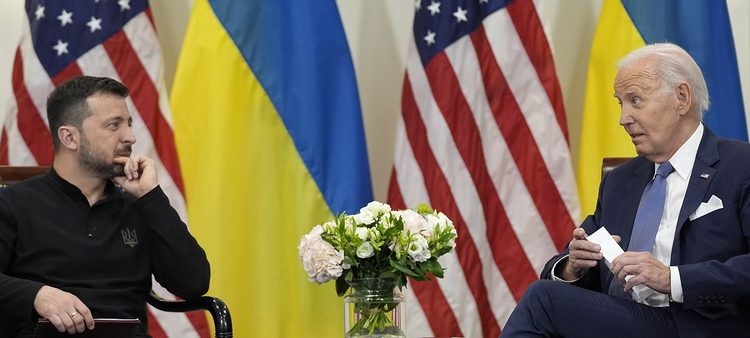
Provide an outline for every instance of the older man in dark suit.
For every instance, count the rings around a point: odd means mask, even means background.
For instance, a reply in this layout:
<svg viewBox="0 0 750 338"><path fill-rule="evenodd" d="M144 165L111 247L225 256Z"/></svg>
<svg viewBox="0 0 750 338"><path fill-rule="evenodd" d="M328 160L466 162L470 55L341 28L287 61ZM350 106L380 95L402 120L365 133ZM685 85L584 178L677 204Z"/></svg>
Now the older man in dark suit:
<svg viewBox="0 0 750 338"><path fill-rule="evenodd" d="M639 156L614 170L602 180L596 212L576 228L566 251L549 261L542 273L542 280L531 285L510 318L503 332L504 337L750 337L750 145L717 137L700 122L709 105L707 89L700 69L690 55L677 45L666 44L649 45L631 53L620 62L614 85L615 96L621 105L620 123L630 136ZM586 238L604 226L625 251L607 266L599 245Z"/></svg>

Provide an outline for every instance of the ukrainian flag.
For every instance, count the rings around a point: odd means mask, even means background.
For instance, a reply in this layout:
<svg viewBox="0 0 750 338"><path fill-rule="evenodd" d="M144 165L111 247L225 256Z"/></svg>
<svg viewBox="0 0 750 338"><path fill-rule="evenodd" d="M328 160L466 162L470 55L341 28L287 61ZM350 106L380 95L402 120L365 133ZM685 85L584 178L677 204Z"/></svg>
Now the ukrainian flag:
<svg viewBox="0 0 750 338"><path fill-rule="evenodd" d="M704 117L704 123L719 135L747 141L747 132L733 37L725 0L675 0L653 1L625 0L605 0L595 34L589 61L579 154L578 177L578 189L584 214L594 213L600 179L602 157L635 157L635 150L629 138L619 125L619 107L613 95L613 84L616 73L615 64L629 52L650 43L671 42L679 45L691 54L703 71L708 85L711 107Z"/></svg>
<svg viewBox="0 0 750 338"><path fill-rule="evenodd" d="M191 230L206 250L212 265L211 294L223 298L231 308L236 337L334 337L343 335L343 306L332 285L319 286L307 280L297 253L300 237L314 226L343 211L353 213L373 198L359 100L351 58L335 0L298 1L294 0L196 0L188 27L171 96L176 140L186 189L188 212Z"/></svg>

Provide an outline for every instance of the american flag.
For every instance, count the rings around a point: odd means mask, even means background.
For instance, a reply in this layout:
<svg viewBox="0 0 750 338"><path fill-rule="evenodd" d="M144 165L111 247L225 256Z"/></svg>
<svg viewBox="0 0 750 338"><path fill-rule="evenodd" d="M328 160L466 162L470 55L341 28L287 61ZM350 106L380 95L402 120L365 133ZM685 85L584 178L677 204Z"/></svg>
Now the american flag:
<svg viewBox="0 0 750 338"><path fill-rule="evenodd" d="M163 76L162 56L151 12L147 0L30 0L25 3L24 27L13 65L12 80L13 94L5 114L0 114L0 123L3 127L0 139L0 163L15 165L50 165L54 156L46 116L46 97L58 85L70 77L78 75L106 76L117 79L130 88L131 94L127 102L133 118L134 132L137 138L133 151L156 159L161 186L182 218L186 219L183 186L172 131L172 123ZM208 337L206 318L203 313L171 314L149 308L150 333L155 337ZM154 290L167 298L172 297L154 281Z"/></svg>
<svg viewBox="0 0 750 338"><path fill-rule="evenodd" d="M412 336L438 336L497 337L515 305L529 284L537 278L545 262L567 243L579 217L579 207L569 149L564 108L549 46L532 0L415 0L416 10L403 87L402 115L397 127L395 159L388 200L396 209L427 202L455 221L459 235L455 254L442 256L440 262L446 269L445 278L429 282L411 282L407 291L407 335Z"/></svg>

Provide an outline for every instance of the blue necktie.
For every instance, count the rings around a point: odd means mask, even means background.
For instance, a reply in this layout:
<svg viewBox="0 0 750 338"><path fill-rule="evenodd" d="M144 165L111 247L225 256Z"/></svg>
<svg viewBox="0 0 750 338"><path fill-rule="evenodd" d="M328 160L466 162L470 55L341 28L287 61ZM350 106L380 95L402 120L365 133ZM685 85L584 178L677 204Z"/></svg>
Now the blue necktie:
<svg viewBox="0 0 750 338"><path fill-rule="evenodd" d="M646 186L643 192L636 215L628 248L628 251L644 252L651 252L655 242L655 238L663 214L666 195L666 177L675 170L669 162L664 162L658 168L654 177ZM623 287L616 278L610 283L609 294L631 299L631 296L623 291Z"/></svg>
<svg viewBox="0 0 750 338"><path fill-rule="evenodd" d="M664 162L659 166L653 179L645 188L637 211L631 236L628 247L628 251L644 252L651 252L655 241L655 237L662 217L666 196L666 177L675 170L669 162Z"/></svg>

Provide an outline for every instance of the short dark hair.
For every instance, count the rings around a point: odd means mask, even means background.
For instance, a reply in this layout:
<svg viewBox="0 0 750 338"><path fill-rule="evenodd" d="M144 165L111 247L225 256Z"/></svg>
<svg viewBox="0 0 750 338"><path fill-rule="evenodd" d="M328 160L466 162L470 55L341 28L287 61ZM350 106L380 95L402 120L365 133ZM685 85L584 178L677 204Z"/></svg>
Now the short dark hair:
<svg viewBox="0 0 750 338"><path fill-rule="evenodd" d="M59 150L60 142L57 136L57 130L64 125L71 125L81 130L82 126L83 120L90 115L90 110L86 101L90 97L97 94L107 94L119 96L125 98L130 94L128 88L116 80L105 77L79 76L66 81L55 89L49 96L47 100L47 116L52 139L55 150Z"/></svg>

